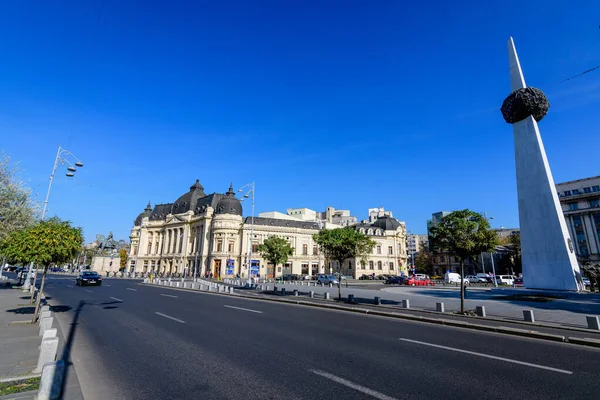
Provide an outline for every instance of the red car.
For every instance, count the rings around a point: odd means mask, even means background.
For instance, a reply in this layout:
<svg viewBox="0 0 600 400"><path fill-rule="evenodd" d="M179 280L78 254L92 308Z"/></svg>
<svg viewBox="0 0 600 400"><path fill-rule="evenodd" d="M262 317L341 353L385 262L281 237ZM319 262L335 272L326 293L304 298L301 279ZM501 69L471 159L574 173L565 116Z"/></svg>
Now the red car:
<svg viewBox="0 0 600 400"><path fill-rule="evenodd" d="M407 280L406 279L406 284L410 286L434 286L434 282L427 278L416 277L412 277Z"/></svg>

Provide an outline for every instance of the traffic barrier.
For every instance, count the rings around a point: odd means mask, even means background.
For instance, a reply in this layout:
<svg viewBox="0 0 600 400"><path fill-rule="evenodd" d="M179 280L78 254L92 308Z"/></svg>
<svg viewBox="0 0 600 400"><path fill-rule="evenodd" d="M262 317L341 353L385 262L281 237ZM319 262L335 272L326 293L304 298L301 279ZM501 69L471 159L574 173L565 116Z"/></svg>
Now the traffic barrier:
<svg viewBox="0 0 600 400"><path fill-rule="evenodd" d="M35 373L41 373L44 366L47 363L55 361L57 352L59 339L56 337L50 337L42 340L40 352L38 359L37 367L32 371Z"/></svg>
<svg viewBox="0 0 600 400"><path fill-rule="evenodd" d="M401 301L401 307L404 308L409 309L410 307L410 303L409 299L405 299Z"/></svg>
<svg viewBox="0 0 600 400"><path fill-rule="evenodd" d="M229 289L229 293L232 294L234 294L234 287L230 287Z"/></svg>
<svg viewBox="0 0 600 400"><path fill-rule="evenodd" d="M480 317L486 317L486 313L485 306L477 306L476 309L476 315Z"/></svg>
<svg viewBox="0 0 600 400"><path fill-rule="evenodd" d="M286 290L287 289L283 288L281 290L281 295L284 296L286 295Z"/></svg>
<svg viewBox="0 0 600 400"><path fill-rule="evenodd" d="M298 290L294 289L293 294L296 298L298 295Z"/></svg>
<svg viewBox="0 0 600 400"><path fill-rule="evenodd" d="M586 316L587 323L588 327L588 329L595 330L600 330L600 320L598 316Z"/></svg>
<svg viewBox="0 0 600 400"><path fill-rule="evenodd" d="M325 292L324 294L324 298L325 300L329 300L330 298L330 294L329 292Z"/></svg>
<svg viewBox="0 0 600 400"><path fill-rule="evenodd" d="M527 322L531 322L531 323L535 322L534 314L533 310L523 310L523 312L524 320Z"/></svg>
<svg viewBox="0 0 600 400"><path fill-rule="evenodd" d="M379 296L375 296L374 299L374 304L377 305L381 305L381 298Z"/></svg>
<svg viewBox="0 0 600 400"><path fill-rule="evenodd" d="M56 337L57 333L57 328L53 328L45 331L42 338L42 341L47 338L49 338Z"/></svg>
<svg viewBox="0 0 600 400"><path fill-rule="evenodd" d="M309 297L312 298L314 298L314 291L310 291L309 293Z"/></svg>
<svg viewBox="0 0 600 400"><path fill-rule="evenodd" d="M52 328L53 321L53 317L44 317L46 318L42 318L40 324L39 336L43 336L44 332L47 330Z"/></svg>
<svg viewBox="0 0 600 400"><path fill-rule="evenodd" d="M348 297L348 302L350 303L354 303L355 299L355 298L354 294L349 294Z"/></svg>
<svg viewBox="0 0 600 400"><path fill-rule="evenodd" d="M59 399L61 395L62 382L64 375L65 364L63 360L58 360L60 361L46 363L43 367L37 398L39 400L52 400Z"/></svg>
<svg viewBox="0 0 600 400"><path fill-rule="evenodd" d="M439 312L445 312L445 306L443 302L437 302L436 305L436 311Z"/></svg>
<svg viewBox="0 0 600 400"><path fill-rule="evenodd" d="M38 324L40 324L43 318L50 317L52 317L52 312L50 311L45 311L41 312L39 317Z"/></svg>

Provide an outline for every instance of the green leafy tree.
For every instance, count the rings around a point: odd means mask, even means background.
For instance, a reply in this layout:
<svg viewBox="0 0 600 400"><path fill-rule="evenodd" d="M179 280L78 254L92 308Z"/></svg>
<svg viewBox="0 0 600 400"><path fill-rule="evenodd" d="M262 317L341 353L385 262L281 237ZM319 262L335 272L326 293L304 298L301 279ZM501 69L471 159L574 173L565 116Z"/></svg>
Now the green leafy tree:
<svg viewBox="0 0 600 400"><path fill-rule="evenodd" d="M418 252L415 257L415 265L417 272L422 273L433 275L433 265L432 256L428 249L424 248Z"/></svg>
<svg viewBox="0 0 600 400"><path fill-rule="evenodd" d="M313 239L327 259L337 261L339 274L338 293L338 300L341 301L341 270L345 260L352 259L356 259L365 264L367 263L367 258L377 243L364 234L350 227L329 230L325 229L313 235Z"/></svg>
<svg viewBox="0 0 600 400"><path fill-rule="evenodd" d="M120 269L121 271L126 269L128 255L126 250L123 248L119 250L120 262Z"/></svg>
<svg viewBox="0 0 600 400"><path fill-rule="evenodd" d="M455 211L443 217L438 224L430 229L431 234L434 238L437 246L454 256L458 257L460 261L461 285L461 313L464 313L464 267L465 261L472 257L476 256L483 252L495 252L495 247L498 243L498 237L496 232L490 229L489 223L483 216L478 213L465 209L466 210Z"/></svg>
<svg viewBox="0 0 600 400"><path fill-rule="evenodd" d="M41 295L43 291L48 267L53 264L57 265L72 261L80 251L83 241L81 228L72 227L70 222L62 221L57 218L53 218L46 221L40 221L26 229L13 232L0 242L0 250L10 261L23 263L30 262L43 266L44 270L38 298L36 304L34 316L32 322L37 320L40 304Z"/></svg>
<svg viewBox="0 0 600 400"><path fill-rule="evenodd" d="M277 265L286 263L289 256L293 255L295 249L284 239L277 236L270 236L261 244L256 248L261 255L261 256L273 265L273 277L276 279Z"/></svg>

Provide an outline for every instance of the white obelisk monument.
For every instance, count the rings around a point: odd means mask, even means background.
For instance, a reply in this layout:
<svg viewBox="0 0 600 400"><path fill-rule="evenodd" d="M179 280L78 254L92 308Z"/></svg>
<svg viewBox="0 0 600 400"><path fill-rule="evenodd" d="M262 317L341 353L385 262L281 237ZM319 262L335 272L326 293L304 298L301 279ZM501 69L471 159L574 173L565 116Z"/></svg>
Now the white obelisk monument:
<svg viewBox="0 0 600 400"><path fill-rule="evenodd" d="M513 124L519 215L524 286L529 289L539 289L569 291L578 291L584 288L572 241L567 228L536 119L531 115ZM513 41L510 37L508 44L511 90L513 94L520 89L527 88Z"/></svg>

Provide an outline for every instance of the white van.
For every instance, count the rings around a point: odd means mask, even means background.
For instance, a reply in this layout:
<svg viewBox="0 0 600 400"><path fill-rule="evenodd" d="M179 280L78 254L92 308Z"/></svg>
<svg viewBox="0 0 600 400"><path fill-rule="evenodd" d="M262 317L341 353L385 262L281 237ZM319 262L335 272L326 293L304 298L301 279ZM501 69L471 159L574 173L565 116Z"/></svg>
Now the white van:
<svg viewBox="0 0 600 400"><path fill-rule="evenodd" d="M498 275L495 277L497 285L513 285L514 281L516 278L515 276L511 275Z"/></svg>
<svg viewBox="0 0 600 400"><path fill-rule="evenodd" d="M457 273L452 273L448 272L450 273L446 273L444 279L445 283L459 283L460 285L461 279L461 275ZM465 279L464 281L464 285L469 285L469 281Z"/></svg>

